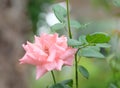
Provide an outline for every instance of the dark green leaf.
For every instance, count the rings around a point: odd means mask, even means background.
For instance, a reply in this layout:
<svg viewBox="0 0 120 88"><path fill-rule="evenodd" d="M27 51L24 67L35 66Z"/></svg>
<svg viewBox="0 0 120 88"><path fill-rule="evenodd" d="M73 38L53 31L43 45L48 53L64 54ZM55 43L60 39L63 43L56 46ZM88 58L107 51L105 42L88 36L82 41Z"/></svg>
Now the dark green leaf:
<svg viewBox="0 0 120 88"><path fill-rule="evenodd" d="M73 80L71 79L67 79L69 80L65 80L61 82L62 84L67 85L71 87L72 87L73 83Z"/></svg>
<svg viewBox="0 0 120 88"><path fill-rule="evenodd" d="M79 29L80 27L81 29L81 25L78 21L74 20L71 20L70 22L70 26L73 28Z"/></svg>
<svg viewBox="0 0 120 88"><path fill-rule="evenodd" d="M65 18L67 14L67 13L66 9L59 5L54 5L53 10L55 15L60 22L64 22Z"/></svg>
<svg viewBox="0 0 120 88"><path fill-rule="evenodd" d="M59 30L64 29L64 24L60 23L56 23L58 24L53 24L55 25L51 26L51 30L54 31L55 31Z"/></svg>
<svg viewBox="0 0 120 88"><path fill-rule="evenodd" d="M68 39L68 41L67 41L69 46L79 46L83 44L77 40L73 39Z"/></svg>
<svg viewBox="0 0 120 88"><path fill-rule="evenodd" d="M84 67L80 65L79 67L79 71L87 80L89 78L89 74L88 70Z"/></svg>
<svg viewBox="0 0 120 88"><path fill-rule="evenodd" d="M50 87L48 88L66 88L65 85L59 83L55 85L53 85Z"/></svg>
<svg viewBox="0 0 120 88"><path fill-rule="evenodd" d="M100 58L104 58L104 55L103 55L99 52L100 48L95 46L91 46L84 48L80 50L79 51L78 55L81 56L87 57Z"/></svg>
<svg viewBox="0 0 120 88"><path fill-rule="evenodd" d="M97 33L90 34L86 36L86 39L88 43L105 43L109 42L110 38L110 36L108 36L108 34L100 32L95 32Z"/></svg>
<svg viewBox="0 0 120 88"><path fill-rule="evenodd" d="M50 87L48 88L70 88L70 87L60 83L56 83L58 84L53 85Z"/></svg>

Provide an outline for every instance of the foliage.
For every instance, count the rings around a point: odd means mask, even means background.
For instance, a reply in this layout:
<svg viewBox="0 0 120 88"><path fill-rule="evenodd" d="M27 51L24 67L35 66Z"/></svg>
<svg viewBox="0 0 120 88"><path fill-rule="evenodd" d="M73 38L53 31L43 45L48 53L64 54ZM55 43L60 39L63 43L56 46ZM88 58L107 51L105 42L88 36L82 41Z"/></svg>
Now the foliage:
<svg viewBox="0 0 120 88"><path fill-rule="evenodd" d="M73 82L73 80L71 79L67 79L69 80L65 80L59 83L57 83L57 84L50 87L48 88L72 88Z"/></svg>
<svg viewBox="0 0 120 88"><path fill-rule="evenodd" d="M46 4L52 3L53 0L29 0L28 5L27 9L28 7L28 12L29 16L32 21L32 28L34 33L36 33L37 27L38 18L41 19L43 18L39 18L40 13L44 11L43 7L45 3Z"/></svg>
<svg viewBox="0 0 120 88"><path fill-rule="evenodd" d="M89 78L89 74L88 70L84 67L80 65L79 68L80 73L87 79Z"/></svg>
<svg viewBox="0 0 120 88"><path fill-rule="evenodd" d="M107 58L107 61L110 67L113 74L112 73L113 77L112 80L109 85L109 88L119 88L120 86L120 61L119 48L120 37L119 36L119 30L114 30L118 32L114 32L111 40L111 47L112 45L110 54Z"/></svg>
<svg viewBox="0 0 120 88"><path fill-rule="evenodd" d="M68 45L74 48L78 49L77 55L78 59L77 57L78 64L80 59L85 57L90 59L91 58L97 58L95 59L105 58L105 57L101 52L101 48L107 48L111 47L108 43L110 40L110 36L106 33L100 32L96 32L94 33L93 33L85 35L80 35L78 39L70 38L68 38ZM54 13L56 17L59 21L59 23L57 23L50 27L52 32L53 33L58 31L59 30L66 30L68 29L67 10L61 6L59 5L55 5L53 8ZM113 55L108 57L108 62L110 65L113 72L119 72L119 67L118 58L120 57L116 57L119 55L114 54L116 55L111 54ZM71 80L65 80L54 85L48 86L48 88L72 88L73 82L75 80L69 79ZM84 28L86 24L82 24L76 20L70 19L70 26L72 30L75 29L80 32L82 28ZM104 8L108 10L111 10L111 5L109 1L110 0L92 0L95 4L97 6L103 5ZM79 71L86 79L90 78L90 74L89 72L84 65L77 65L78 67L77 72L79 69ZM117 81L120 79L116 78L120 75L118 73L118 76L113 79L115 80L109 83L108 84L109 88L117 88L118 84L116 84L116 79ZM119 1L115 0L113 0L112 4L113 4L118 7L119 7ZM35 15L33 15L33 22L36 24L35 22L37 22L37 19ZM92 86L91 88L97 88L93 86ZM117 58L117 60L115 59L112 58ZM104 87L98 86L102 88ZM101 73L104 75L106 74ZM38 13L35 14L38 15ZM94 80L93 84L95 82ZM89 87L84 87L87 88ZM35 20L34 18L35 16ZM115 64L117 63L117 65ZM102 74L98 74L100 75ZM99 76L101 77L103 76Z"/></svg>
<svg viewBox="0 0 120 88"><path fill-rule="evenodd" d="M75 56L75 67L76 73L75 71L76 79L76 88L78 88L78 69L76 68L79 68L79 72L86 78L88 79L89 78L89 74L88 70L84 67L80 65L79 67L77 63L78 59L77 56L81 57L85 56L84 57L102 58L104 58L104 54L103 56L100 52L100 48L102 48L100 47L107 48L110 46L105 43L108 43L110 40L110 36L108 34L101 32L97 32L95 33L79 36L79 40L74 39L70 37L71 38L68 38L68 45L70 46L78 49ZM59 21L60 22L56 24L51 27L51 31L56 32L58 31L56 30L69 29L70 31L69 26L72 28L79 29L80 32L80 28L81 29L83 25L81 25L78 21L74 20L70 20L70 21L70 25L68 22L69 20L65 20L69 18L66 17L66 15L68 16L66 9L62 7L59 5L55 5L53 8L55 16L56 16ZM60 83L59 83L57 84L56 84L49 88L60 88L58 87L69 88L64 85ZM68 35L70 36L70 34Z"/></svg>

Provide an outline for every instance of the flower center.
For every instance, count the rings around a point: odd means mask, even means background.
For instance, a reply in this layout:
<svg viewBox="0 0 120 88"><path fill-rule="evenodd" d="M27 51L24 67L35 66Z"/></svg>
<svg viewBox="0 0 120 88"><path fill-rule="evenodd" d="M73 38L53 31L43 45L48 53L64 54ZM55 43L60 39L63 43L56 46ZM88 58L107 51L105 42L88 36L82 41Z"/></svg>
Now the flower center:
<svg viewBox="0 0 120 88"><path fill-rule="evenodd" d="M47 47L44 49L45 53L47 53L49 56L49 49Z"/></svg>

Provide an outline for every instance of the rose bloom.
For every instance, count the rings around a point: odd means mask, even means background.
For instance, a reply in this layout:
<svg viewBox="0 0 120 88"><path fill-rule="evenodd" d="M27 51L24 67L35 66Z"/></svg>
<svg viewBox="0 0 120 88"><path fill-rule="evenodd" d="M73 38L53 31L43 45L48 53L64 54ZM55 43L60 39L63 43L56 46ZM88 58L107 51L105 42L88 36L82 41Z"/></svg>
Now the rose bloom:
<svg viewBox="0 0 120 88"><path fill-rule="evenodd" d="M36 71L36 79L40 78L42 76L47 72L53 70L61 70L62 66L67 65L67 66L71 66L73 63L74 55L76 51L77 50L73 48L68 46L67 43L67 37L64 36L58 37L58 34L57 33L53 34L47 34L43 33L40 37L35 36L35 42L33 43L27 42L27 43L25 46L23 43L23 48L24 48L26 52L24 56L19 60L20 62L20 64L30 64L35 65L37 70Z"/></svg>

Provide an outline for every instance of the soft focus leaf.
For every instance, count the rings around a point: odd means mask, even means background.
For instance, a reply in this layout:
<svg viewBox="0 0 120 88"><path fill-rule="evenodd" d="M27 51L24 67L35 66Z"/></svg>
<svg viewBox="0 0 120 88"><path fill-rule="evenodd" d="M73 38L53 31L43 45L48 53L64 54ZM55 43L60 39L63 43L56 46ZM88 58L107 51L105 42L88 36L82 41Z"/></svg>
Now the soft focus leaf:
<svg viewBox="0 0 120 88"><path fill-rule="evenodd" d="M87 42L92 43L105 43L109 42L110 38L110 36L108 36L108 34L100 32L95 32L97 33L90 34L86 36L86 38Z"/></svg>
<svg viewBox="0 0 120 88"><path fill-rule="evenodd" d="M48 88L66 88L65 85L59 83L55 85L53 85L50 87Z"/></svg>
<svg viewBox="0 0 120 88"><path fill-rule="evenodd" d="M86 39L86 35L82 35L79 37L79 41L83 44L86 44L87 43Z"/></svg>
<svg viewBox="0 0 120 88"><path fill-rule="evenodd" d="M89 26L92 22L90 22L88 23L83 24L82 23L81 28L85 28Z"/></svg>
<svg viewBox="0 0 120 88"><path fill-rule="evenodd" d="M120 7L120 0L112 0L113 4L117 7Z"/></svg>
<svg viewBox="0 0 120 88"><path fill-rule="evenodd" d="M115 84L111 83L109 86L109 88L118 88Z"/></svg>
<svg viewBox="0 0 120 88"><path fill-rule="evenodd" d="M79 29L80 27L81 29L81 25L78 21L74 20L71 20L70 22L70 26L73 28Z"/></svg>
<svg viewBox="0 0 120 88"><path fill-rule="evenodd" d="M65 85L69 85L71 88L73 84L73 80L71 79L67 79L69 80L65 80L61 82L61 83Z"/></svg>
<svg viewBox="0 0 120 88"><path fill-rule="evenodd" d="M83 44L79 41L74 39L68 39L68 41L67 41L69 46L79 46Z"/></svg>
<svg viewBox="0 0 120 88"><path fill-rule="evenodd" d="M100 50L100 48L96 46L87 46L89 47L85 47L87 48L95 50L99 52Z"/></svg>
<svg viewBox="0 0 120 88"><path fill-rule="evenodd" d="M48 88L72 88L73 82L73 80L71 79L67 79L69 80L65 80L61 82L51 86L51 87Z"/></svg>
<svg viewBox="0 0 120 88"><path fill-rule="evenodd" d="M110 48L112 46L106 43L99 44L101 43L97 44L96 45L96 46L104 48Z"/></svg>
<svg viewBox="0 0 120 88"><path fill-rule="evenodd" d="M50 87L48 88L70 88L70 87L61 83L56 83L58 84L53 85Z"/></svg>
<svg viewBox="0 0 120 88"><path fill-rule="evenodd" d="M29 19L33 22L30 23L32 23L31 27L32 25L32 29L35 34L37 33L37 25L38 21L41 23L43 22L43 18L44 19L41 15L40 17L40 14L46 11L43 9L43 7L47 2L48 7L50 4L53 4L51 3L55 0L30 0L26 3L28 3L27 6L27 13L30 15L27 15L31 18ZM41 24L41 26L42 25L44 24ZM11 0L9 0L9 1L10 1ZM40 19L40 20L39 21L39 19Z"/></svg>
<svg viewBox="0 0 120 88"><path fill-rule="evenodd" d="M66 18L67 13L66 9L59 5L54 5L53 10L55 15L60 22L64 22L65 16Z"/></svg>
<svg viewBox="0 0 120 88"><path fill-rule="evenodd" d="M56 23L58 24L53 24L55 25L51 26L51 30L54 31L64 29L64 24L60 23Z"/></svg>
<svg viewBox="0 0 120 88"><path fill-rule="evenodd" d="M89 74L88 70L84 67L80 65L79 67L79 71L87 80L89 78Z"/></svg>
<svg viewBox="0 0 120 88"><path fill-rule="evenodd" d="M103 56L99 51L100 49L97 47L93 46L89 46L89 47L84 48L79 51L78 55L81 56L87 57L100 58L104 58L104 54Z"/></svg>

